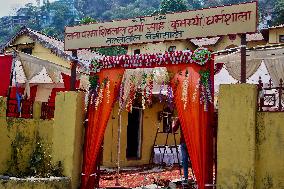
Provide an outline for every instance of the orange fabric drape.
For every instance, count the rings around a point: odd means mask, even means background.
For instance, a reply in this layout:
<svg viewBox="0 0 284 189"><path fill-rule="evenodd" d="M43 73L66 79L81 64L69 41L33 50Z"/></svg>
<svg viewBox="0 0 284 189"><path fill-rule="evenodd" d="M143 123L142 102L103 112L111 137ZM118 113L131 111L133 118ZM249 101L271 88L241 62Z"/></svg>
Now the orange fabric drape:
<svg viewBox="0 0 284 189"><path fill-rule="evenodd" d="M212 60L209 64L209 61L206 66L200 66L196 64L185 65L181 66L170 66L167 68L170 73L175 74L171 81L171 85L174 90L174 99L181 125L187 147L192 163L193 170L196 177L199 189L205 189L205 184L213 184L213 135L212 128L213 114L214 106L210 104L209 111L204 111L204 107L203 104L200 104L199 93L199 80L200 78L199 71L206 68L210 68L211 78L211 82L213 86L214 74L214 65ZM187 105L184 110L184 102L182 101L183 79L184 81L186 69L188 71L189 77L188 75L189 82L188 86Z"/></svg>
<svg viewBox="0 0 284 189"><path fill-rule="evenodd" d="M109 98L107 98L107 90L103 90L103 97L102 101L96 109L94 103L93 105L91 101L88 111L88 124L86 130L84 151L83 168L81 189L94 189L96 177L95 176L98 157L104 134L110 115L112 109L119 91L118 89L120 85L123 73L124 73L124 69L110 69L108 70L103 70L98 74L100 84L107 77L110 81L110 91ZM109 100L109 102L106 101Z"/></svg>

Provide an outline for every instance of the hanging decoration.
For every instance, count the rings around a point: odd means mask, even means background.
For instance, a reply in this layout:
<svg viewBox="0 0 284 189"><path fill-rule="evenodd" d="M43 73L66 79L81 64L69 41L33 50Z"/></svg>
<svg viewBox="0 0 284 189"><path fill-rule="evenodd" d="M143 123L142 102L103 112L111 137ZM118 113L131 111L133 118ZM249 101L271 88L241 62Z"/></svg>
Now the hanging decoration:
<svg viewBox="0 0 284 189"><path fill-rule="evenodd" d="M182 100L184 104L184 109L186 109L187 103L188 93L189 79L188 80L189 75L188 70L186 70L185 77L184 81L183 79L182 90L182 97L181 101Z"/></svg>
<svg viewBox="0 0 284 189"><path fill-rule="evenodd" d="M203 104L204 106L204 111L208 111L209 105L211 103L213 103L212 90L212 86L210 78L210 71L208 70L202 70L199 72L200 76L199 84L200 96L200 104Z"/></svg>
<svg viewBox="0 0 284 189"><path fill-rule="evenodd" d="M154 79L154 73L153 73L149 75L148 78L148 84L146 88L148 87L148 92L145 90L147 97L147 102L148 104L152 104L153 89Z"/></svg>
<svg viewBox="0 0 284 189"><path fill-rule="evenodd" d="M119 67L127 69L142 68L164 67L170 65L187 64L192 63L196 63L203 66L211 59L212 54L208 49L204 48L197 48L193 53L189 50L184 51L166 52L164 54L160 53L151 53L131 55L109 56L104 56L100 59L92 62L91 66L91 70L95 73L97 73L104 69L107 69Z"/></svg>
<svg viewBox="0 0 284 189"><path fill-rule="evenodd" d="M198 64L201 65L205 65L211 58L211 53L208 49L204 48L199 48L195 50L192 56L193 61Z"/></svg>
<svg viewBox="0 0 284 189"><path fill-rule="evenodd" d="M107 93L106 91L107 99L107 104L109 104L110 100L110 80L108 79L107 78L106 87Z"/></svg>
<svg viewBox="0 0 284 189"><path fill-rule="evenodd" d="M193 53L189 51L167 52L164 54L150 54L132 55L134 56L126 55L111 57L112 56L104 57L97 61L93 61L92 66L93 71L96 73L103 69L116 67L120 66L128 68L137 68L135 69L129 69L125 72L119 90L119 95L118 97L120 110L124 109L131 113L136 97L138 92L142 109L151 106L152 101L154 84L158 86L160 89L158 96L161 103L165 99L169 107L173 109L174 96L173 95L179 82L182 82L182 96L183 108L186 109L188 102L189 74L188 69L184 72L178 71L181 81L177 80L175 85L171 85L171 73L168 73L166 69L160 68L138 68L141 67L149 67L158 65L160 66L164 64L174 65L182 63L191 63L196 62L197 64L202 66L211 59L211 52L204 48L200 48ZM110 82L108 78L103 79L100 84L100 82L95 73L90 80L93 90L96 109L102 102L104 98L108 99L105 101L109 104L110 88ZM211 95L211 85L209 76L210 74L208 70L204 70L200 72L200 81L197 87L200 91L200 102L204 105L204 109L206 112L210 104L213 98ZM159 75L159 79L157 79L157 75Z"/></svg>
<svg viewBox="0 0 284 189"><path fill-rule="evenodd" d="M168 105L171 110L173 110L174 105L173 104L173 92L172 88L168 82L167 89L167 99Z"/></svg>
<svg viewBox="0 0 284 189"><path fill-rule="evenodd" d="M136 96L136 89L135 82L136 84L136 79L134 75L132 75L131 78L130 91L129 95L129 99L126 105L126 109L128 112L132 112L132 106ZM126 100L127 99L123 100L126 101Z"/></svg>
<svg viewBox="0 0 284 189"><path fill-rule="evenodd" d="M160 104L163 100L163 96L162 92L164 89L164 82L163 80L161 87L160 86L159 98Z"/></svg>

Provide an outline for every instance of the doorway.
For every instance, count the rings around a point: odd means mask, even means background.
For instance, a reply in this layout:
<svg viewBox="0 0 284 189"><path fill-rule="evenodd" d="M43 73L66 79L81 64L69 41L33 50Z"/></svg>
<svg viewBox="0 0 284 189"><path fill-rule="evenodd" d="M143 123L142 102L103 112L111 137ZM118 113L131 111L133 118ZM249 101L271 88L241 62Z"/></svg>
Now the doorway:
<svg viewBox="0 0 284 189"><path fill-rule="evenodd" d="M129 112L128 115L127 137L127 146L126 155L127 159L141 159L142 138L143 118L143 108L133 107L132 112Z"/></svg>

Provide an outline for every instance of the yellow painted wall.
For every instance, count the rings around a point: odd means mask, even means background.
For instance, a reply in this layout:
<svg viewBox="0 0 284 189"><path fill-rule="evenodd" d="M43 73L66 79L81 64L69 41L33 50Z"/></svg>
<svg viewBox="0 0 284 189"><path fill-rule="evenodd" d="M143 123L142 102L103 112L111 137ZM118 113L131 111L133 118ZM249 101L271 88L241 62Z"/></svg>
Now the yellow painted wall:
<svg viewBox="0 0 284 189"><path fill-rule="evenodd" d="M152 147L154 143L155 136L158 125L157 115L159 111L162 111L163 107L162 103L155 103L152 108L144 110L143 117L142 152L142 156L140 160L128 160L126 157L127 137L128 114L126 111L122 113L122 121L121 144L121 153L120 162L122 167L131 166L144 165L149 163L150 156ZM103 161L103 166L110 167L116 167L117 159L117 152L118 130L118 104L116 104L112 113L109 120L108 125L105 132L104 142ZM160 145L164 145L166 140L166 134L159 134L159 136L156 144ZM174 145L174 140L173 135L169 135L168 145ZM176 135L177 143L179 144L180 134ZM162 123L160 127L162 130Z"/></svg>
<svg viewBox="0 0 284 189"><path fill-rule="evenodd" d="M217 183L217 189L254 189L255 181L254 183L255 167L255 134L256 112L257 92L257 88L255 85L243 84L241 85L220 85L218 118L218 136L217 140L218 144L217 149L217 160L218 164Z"/></svg>
<svg viewBox="0 0 284 189"><path fill-rule="evenodd" d="M280 35L284 35L284 26L283 28L279 28L269 29L269 43L273 44L275 43L279 43L279 37Z"/></svg>
<svg viewBox="0 0 284 189"><path fill-rule="evenodd" d="M223 36L220 40L216 45L210 46L208 48L213 50L214 51L218 51L227 49L228 47L231 48L233 47L231 46L239 47L241 44L241 39L239 35L237 35L235 40L230 40L228 36ZM264 40L262 41L250 41L247 43L247 47L249 48L261 45L265 45L267 44Z"/></svg>
<svg viewBox="0 0 284 189"><path fill-rule="evenodd" d="M70 63L64 59L59 57L51 52L51 50L42 46L40 43L35 42L34 49L33 47L32 55L42 59L45 60L47 60L56 64L61 65L65 67L70 68ZM25 35L21 35L23 36L18 37L13 44L21 44L30 43L34 42L31 38Z"/></svg>
<svg viewBox="0 0 284 189"><path fill-rule="evenodd" d="M1 140L0 147L1 151L0 156L0 174L10 173L14 175L17 173L26 171L37 141L37 136L38 136L46 154L51 155L53 165L57 165L60 160L62 162L63 174L71 179L71 184L72 188L78 188L80 183L81 168L83 153L82 154L84 126L83 125L85 117L84 100L84 93L80 92L63 92L56 96L55 115L54 120L43 120L39 119L39 115L40 103L35 102L34 106L35 119L10 118L6 118L6 98L0 96L0 136ZM69 186L61 185L45 183L29 183L23 181L23 185L21 188L30 188L32 187L41 189L42 188L70 188ZM0 180L0 188L3 188L1 184L5 184L5 188L20 188L19 184L8 181L8 182ZM11 160L14 154L13 149L18 151L17 152L18 171L15 165L11 166L10 162L15 163L16 162ZM14 145L17 148L13 148Z"/></svg>
<svg viewBox="0 0 284 189"><path fill-rule="evenodd" d="M38 135L44 147L46 153L50 154L50 147L52 142L53 120L28 119L16 118L6 118L6 114L4 109L6 109L6 99L0 96L0 136L1 140L0 147L1 151L0 156L0 174L3 174L8 171L9 167L12 168L11 173L15 173L15 166L10 167L11 158L14 154L13 150L12 145L16 145L17 155L17 159L19 167L19 171L24 172L29 165L29 161L34 149L36 141L36 136Z"/></svg>
<svg viewBox="0 0 284 189"><path fill-rule="evenodd" d="M222 189L284 189L284 129L283 125L284 121L284 112L257 112L256 104L257 100L256 96L257 92L257 87L252 85L243 84L241 85L221 85L219 98L218 127L218 155L217 159L218 163L217 188Z"/></svg>
<svg viewBox="0 0 284 189"><path fill-rule="evenodd" d="M256 158L256 189L284 189L284 112L278 113L263 112L257 114L256 135L256 145L257 149Z"/></svg>
<svg viewBox="0 0 284 189"><path fill-rule="evenodd" d="M83 146L83 135L84 127L83 125L85 116L84 103L84 93L80 92L59 92L56 97L54 124L53 134L52 143L53 141L52 150L52 160L53 164L57 164L60 160L62 162L63 170L64 175L71 178L72 188L76 188L80 185L81 166L82 162Z"/></svg>
<svg viewBox="0 0 284 189"><path fill-rule="evenodd" d="M139 49L141 54L148 53L163 53L169 50L167 49L171 46L176 46L176 50L180 51L183 50L189 49L191 50L195 50L195 48L190 41L186 40L180 40L178 41L171 41L162 43L154 43L135 45L130 45L128 48L128 54L134 54L134 50Z"/></svg>

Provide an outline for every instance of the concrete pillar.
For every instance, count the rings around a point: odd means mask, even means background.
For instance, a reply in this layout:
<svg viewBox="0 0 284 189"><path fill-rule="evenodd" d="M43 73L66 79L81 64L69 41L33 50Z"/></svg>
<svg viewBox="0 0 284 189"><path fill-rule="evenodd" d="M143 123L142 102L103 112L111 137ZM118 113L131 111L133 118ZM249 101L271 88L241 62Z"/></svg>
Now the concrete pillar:
<svg viewBox="0 0 284 189"><path fill-rule="evenodd" d="M219 94L218 125L217 162L218 160L217 186L218 189L239 189L243 188L250 189L255 189L255 136L257 105L257 88L255 85L245 84L237 84L235 85L221 85Z"/></svg>
<svg viewBox="0 0 284 189"><path fill-rule="evenodd" d="M40 119L41 117L41 107L42 103L40 102L35 101L33 105L33 119Z"/></svg>
<svg viewBox="0 0 284 189"><path fill-rule="evenodd" d="M52 158L53 164L57 164L61 162L63 170L64 175L71 178L72 189L78 188L80 184L80 180L82 159L83 133L84 128L83 124L85 116L84 103L84 93L80 92L75 92L62 92L56 95L55 111L54 124L53 135Z"/></svg>

